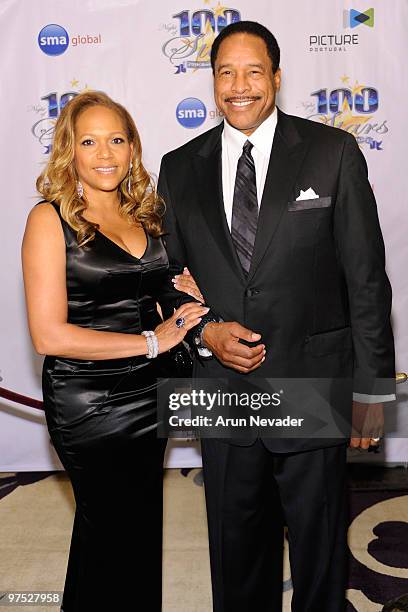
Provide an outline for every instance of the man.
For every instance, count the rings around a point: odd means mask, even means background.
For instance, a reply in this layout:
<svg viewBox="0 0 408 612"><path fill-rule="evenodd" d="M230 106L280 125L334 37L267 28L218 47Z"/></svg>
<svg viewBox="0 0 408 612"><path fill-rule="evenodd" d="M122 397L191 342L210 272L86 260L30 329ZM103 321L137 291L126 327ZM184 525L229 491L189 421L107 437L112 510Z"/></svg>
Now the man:
<svg viewBox="0 0 408 612"><path fill-rule="evenodd" d="M229 373L249 382L255 377L352 379L361 416L382 414L380 402L394 399L394 352L390 322L391 290L384 268L384 251L374 198L368 181L365 162L353 136L342 131L284 114L275 107L275 97L280 88L279 47L272 33L255 22L239 22L226 27L215 40L211 54L216 105L226 118L223 123L163 157L158 187L167 204L166 225L168 254L176 272L187 266L211 309L195 338L200 352L210 358L196 361L196 377L221 377ZM274 439L268 437L244 440L202 440L202 447L209 530L214 612L276 612L281 609L282 517L288 527L293 594L292 609L297 612L337 612L345 609L346 549L345 470L346 445L343 439Z"/></svg>

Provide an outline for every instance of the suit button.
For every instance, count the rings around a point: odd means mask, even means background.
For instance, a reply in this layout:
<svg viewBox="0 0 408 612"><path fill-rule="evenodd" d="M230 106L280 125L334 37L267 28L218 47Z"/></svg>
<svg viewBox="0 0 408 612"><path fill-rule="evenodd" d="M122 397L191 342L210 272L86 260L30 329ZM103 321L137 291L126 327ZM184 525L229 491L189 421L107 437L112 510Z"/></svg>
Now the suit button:
<svg viewBox="0 0 408 612"><path fill-rule="evenodd" d="M259 289L251 288L247 288L245 291L245 297L251 297L260 293L260 291Z"/></svg>

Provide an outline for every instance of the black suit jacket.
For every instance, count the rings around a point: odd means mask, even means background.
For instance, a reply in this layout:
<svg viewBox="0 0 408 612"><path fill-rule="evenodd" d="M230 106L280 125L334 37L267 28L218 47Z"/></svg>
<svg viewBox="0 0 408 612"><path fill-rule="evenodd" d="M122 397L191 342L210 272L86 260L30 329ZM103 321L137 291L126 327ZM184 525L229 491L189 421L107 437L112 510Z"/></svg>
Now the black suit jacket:
<svg viewBox="0 0 408 612"><path fill-rule="evenodd" d="M260 209L257 233L249 276L244 275L234 247L226 220L222 196L221 145L223 123L162 157L158 189L167 205L165 221L166 243L171 264L176 273L187 265L211 308L226 321L235 321L260 334L267 348L266 359L260 368L246 377L353 379L353 391L366 394L393 394L395 373L393 338L390 322L391 290L385 270L384 248L375 201L367 176L367 165L354 137L343 131L279 112L277 125ZM290 439L266 441L272 450L289 451L337 443L333 440L323 442ZM206 361L197 361L194 374L199 377L222 377L228 371L216 358ZM319 198L297 201L300 191L312 187ZM351 389L348 401L351 410Z"/></svg>

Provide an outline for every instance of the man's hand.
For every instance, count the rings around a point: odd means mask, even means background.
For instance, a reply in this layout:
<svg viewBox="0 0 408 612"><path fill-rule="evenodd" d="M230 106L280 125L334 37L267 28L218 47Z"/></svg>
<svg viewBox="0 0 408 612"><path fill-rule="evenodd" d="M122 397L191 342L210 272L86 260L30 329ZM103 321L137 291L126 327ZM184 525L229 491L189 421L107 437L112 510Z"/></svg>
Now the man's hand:
<svg viewBox="0 0 408 612"><path fill-rule="evenodd" d="M240 338L249 342L258 342L262 336L242 326L236 322L223 322L221 323L209 323L205 326L203 334L203 340L204 344L218 359L222 364L243 373L247 373L256 369L261 365L265 358L265 345L261 344L251 347L245 345L239 342Z"/></svg>
<svg viewBox="0 0 408 612"><path fill-rule="evenodd" d="M379 403L369 404L353 401L352 424L352 436L350 442L350 448L360 448L366 450L369 448L371 440L382 436L384 427L384 417L383 404Z"/></svg>

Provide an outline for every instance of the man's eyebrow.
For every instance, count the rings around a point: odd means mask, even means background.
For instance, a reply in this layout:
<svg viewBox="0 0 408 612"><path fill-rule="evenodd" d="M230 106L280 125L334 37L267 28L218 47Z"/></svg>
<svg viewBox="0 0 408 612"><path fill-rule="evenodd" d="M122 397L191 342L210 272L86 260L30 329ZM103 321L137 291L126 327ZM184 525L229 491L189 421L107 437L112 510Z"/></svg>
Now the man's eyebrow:
<svg viewBox="0 0 408 612"><path fill-rule="evenodd" d="M217 67L217 71L219 71L224 68L227 68L231 66L231 64L222 64Z"/></svg>
<svg viewBox="0 0 408 612"><path fill-rule="evenodd" d="M261 63L250 63L245 65L247 67L255 67L259 68L264 69L264 65ZM225 68L229 68L232 67L232 64L222 64L217 67L217 72Z"/></svg>

